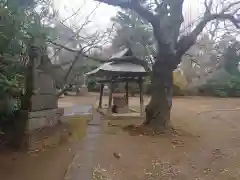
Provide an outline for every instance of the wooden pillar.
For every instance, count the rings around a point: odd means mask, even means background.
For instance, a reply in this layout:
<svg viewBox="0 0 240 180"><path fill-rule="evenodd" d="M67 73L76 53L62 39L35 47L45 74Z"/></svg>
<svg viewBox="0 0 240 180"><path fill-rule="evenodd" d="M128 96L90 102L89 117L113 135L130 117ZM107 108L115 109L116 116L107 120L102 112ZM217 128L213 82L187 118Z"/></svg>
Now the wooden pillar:
<svg viewBox="0 0 240 180"><path fill-rule="evenodd" d="M98 108L102 108L102 102L103 92L104 84L101 84L100 89L100 95Z"/></svg>
<svg viewBox="0 0 240 180"><path fill-rule="evenodd" d="M139 78L139 82L140 96L140 115L143 116L144 114L144 107L143 92L143 81L142 77Z"/></svg>
<svg viewBox="0 0 240 180"><path fill-rule="evenodd" d="M109 95L108 108L108 115L111 115L112 113L112 100L113 88L113 84L111 81L109 85L110 87L109 86L110 91Z"/></svg>
<svg viewBox="0 0 240 180"><path fill-rule="evenodd" d="M126 100L128 106L129 104L129 89L128 82L127 80L125 85L126 95Z"/></svg>

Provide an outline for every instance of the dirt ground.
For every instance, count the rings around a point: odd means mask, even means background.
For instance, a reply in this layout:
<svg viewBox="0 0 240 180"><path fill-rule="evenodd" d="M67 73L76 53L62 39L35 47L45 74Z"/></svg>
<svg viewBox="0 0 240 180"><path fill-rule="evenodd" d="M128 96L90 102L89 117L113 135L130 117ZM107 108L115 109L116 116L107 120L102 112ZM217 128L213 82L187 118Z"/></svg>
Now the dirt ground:
<svg viewBox="0 0 240 180"><path fill-rule="evenodd" d="M31 154L20 152L13 152L8 150L4 150L0 149L0 180L62 180L66 173L67 169L69 165L72 161L74 156L78 150L81 144L81 140L78 142L66 143L61 145L36 154ZM94 104L96 101L96 94L90 94L89 96L83 97L70 96L63 98L59 99L59 107L69 107L76 104Z"/></svg>
<svg viewBox="0 0 240 180"><path fill-rule="evenodd" d="M176 130L175 134L161 135L153 137L140 135L133 136L126 132L122 131L120 127L114 127L110 126L106 127L102 136L98 153L96 164L96 173L102 175L101 179L124 180L144 180L148 179L153 180L229 180L240 180L240 125L239 121L240 113L240 99L221 99L219 98L185 97L183 98L175 98L173 103L172 118L172 124ZM135 124L142 123L130 120L119 120L111 123L118 125Z"/></svg>
<svg viewBox="0 0 240 180"><path fill-rule="evenodd" d="M135 136L130 135L119 127L107 126L107 121L104 121L103 132L100 139L100 145L97 153L96 166L100 174L105 176L113 180L144 180L148 179L157 180L198 180L202 179L207 180L240 180L240 125L238 122L240 115L240 99L234 99L207 98L197 97L185 97L183 98L175 98L173 104L172 123L176 130L175 135L162 135L153 137L140 135ZM62 180L68 167L79 148L81 141L77 142L67 143L55 148L50 149L35 156L31 156L25 153L0 151L0 179L9 180ZM98 98L97 94L91 94L87 97L79 97L73 96L64 98L59 100L59 107L68 107L77 104L94 104ZM130 119L123 121L119 120L112 123L122 126L133 123L136 124L141 123ZM132 98L130 104L133 106L139 106L139 98ZM145 96L145 104L149 99Z"/></svg>

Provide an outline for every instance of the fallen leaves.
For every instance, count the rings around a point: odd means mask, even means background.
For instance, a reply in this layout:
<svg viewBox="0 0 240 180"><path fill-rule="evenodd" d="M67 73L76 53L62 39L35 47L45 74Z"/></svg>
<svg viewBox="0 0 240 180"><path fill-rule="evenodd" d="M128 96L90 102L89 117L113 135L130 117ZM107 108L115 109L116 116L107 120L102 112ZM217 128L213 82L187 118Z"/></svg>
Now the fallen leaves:
<svg viewBox="0 0 240 180"><path fill-rule="evenodd" d="M116 159L120 159L121 157L122 156L118 153L114 152L113 155Z"/></svg>
<svg viewBox="0 0 240 180"><path fill-rule="evenodd" d="M223 157L224 155L220 149L217 148L213 150L212 153L213 154L215 159L218 159Z"/></svg>
<svg viewBox="0 0 240 180"><path fill-rule="evenodd" d="M172 139L172 144L175 146L184 146L184 141L179 139L174 139L173 141Z"/></svg>
<svg viewBox="0 0 240 180"><path fill-rule="evenodd" d="M106 169L101 168L99 164L96 168L95 167L92 175L92 180L111 180L111 178L109 178L107 173Z"/></svg>
<svg viewBox="0 0 240 180"><path fill-rule="evenodd" d="M146 178L144 179L153 180L161 179L168 180L177 180L182 176L180 170L178 170L171 162L165 161L161 161L156 160L152 161L152 168L150 169L145 169L144 171Z"/></svg>

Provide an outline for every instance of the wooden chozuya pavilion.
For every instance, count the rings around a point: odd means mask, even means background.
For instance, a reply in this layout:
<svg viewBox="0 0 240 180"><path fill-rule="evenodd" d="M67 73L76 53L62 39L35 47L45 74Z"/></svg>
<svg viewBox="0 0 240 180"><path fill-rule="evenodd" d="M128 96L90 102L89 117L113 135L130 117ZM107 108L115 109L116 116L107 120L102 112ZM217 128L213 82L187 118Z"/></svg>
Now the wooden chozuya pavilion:
<svg viewBox="0 0 240 180"><path fill-rule="evenodd" d="M135 82L139 84L140 96L140 116L143 116L144 111L143 88L144 77L148 75L150 69L147 62L139 59L133 55L131 49L124 49L124 50L114 55L107 61L99 67L90 72L86 74L87 77L92 76L96 77L97 82L101 84L100 89L100 95L98 109L102 109L102 101L104 84L109 84L109 88L110 92L109 93L108 108L106 114L111 116L114 108L117 111L113 113L118 113L123 114L128 113L130 109L128 108L129 102L129 82ZM125 83L125 95L121 97L113 97L113 87L114 83ZM127 110L120 112L120 108L124 108L121 106L125 106ZM115 102L112 106L112 99ZM117 103L117 101L120 102L121 103Z"/></svg>

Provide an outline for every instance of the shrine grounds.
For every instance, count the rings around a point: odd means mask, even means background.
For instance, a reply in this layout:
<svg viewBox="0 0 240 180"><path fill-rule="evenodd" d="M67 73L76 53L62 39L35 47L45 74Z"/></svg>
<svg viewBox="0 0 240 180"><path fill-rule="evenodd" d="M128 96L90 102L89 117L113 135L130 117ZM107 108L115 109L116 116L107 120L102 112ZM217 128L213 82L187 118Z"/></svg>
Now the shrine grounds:
<svg viewBox="0 0 240 180"><path fill-rule="evenodd" d="M94 174L93 179L128 180L201 180L236 180L240 178L240 100L236 98L185 97L176 97L173 101L172 118L173 132L165 134L153 136L149 136L125 131L123 127L132 124L139 124L142 122L131 119L110 121L110 119L105 120L101 120L101 132L94 160ZM34 154L25 154L18 152L1 151L0 156L0 179L9 180L63 180L67 172L69 166L72 162L81 145L81 139L77 142L68 143ZM95 104L98 98L98 94L91 94L87 97L71 96L59 99L59 107L69 107L75 104ZM130 105L135 107L139 106L139 97L134 98L130 98ZM147 103L148 97L143 99ZM79 180L83 178L79 177Z"/></svg>

